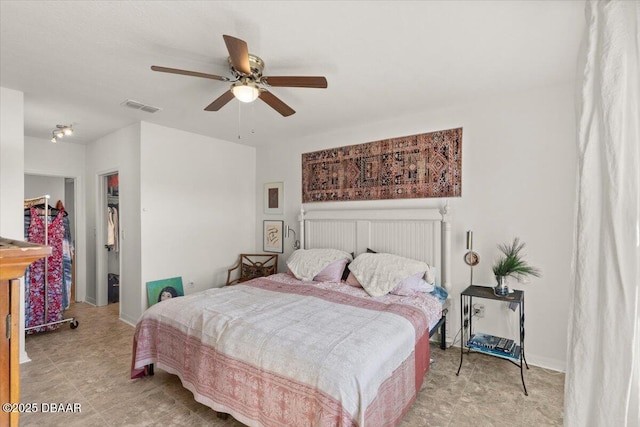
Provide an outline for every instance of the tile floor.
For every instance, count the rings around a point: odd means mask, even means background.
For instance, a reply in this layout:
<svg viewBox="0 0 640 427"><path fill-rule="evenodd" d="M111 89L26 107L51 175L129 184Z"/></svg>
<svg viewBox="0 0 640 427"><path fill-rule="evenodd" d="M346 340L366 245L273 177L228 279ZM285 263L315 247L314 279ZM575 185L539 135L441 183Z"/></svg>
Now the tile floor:
<svg viewBox="0 0 640 427"><path fill-rule="evenodd" d="M81 413L27 413L20 416L20 426L193 426L240 427L244 425L232 419L220 420L212 410L194 400L192 394L181 386L179 379L160 370L152 377L136 380L129 379L133 328L117 319L117 303L101 308L77 302L65 315L76 316L81 324L74 331L66 324L56 331L27 336L26 349L32 361L21 365L21 401L43 403L80 403ZM563 426L563 374L534 367L524 373L529 396L523 394L519 368L505 361L478 354L466 355L459 378L455 375L460 359L460 352L455 349L443 351L432 344L432 357L435 361L414 404L402 422L400 427L447 426Z"/></svg>

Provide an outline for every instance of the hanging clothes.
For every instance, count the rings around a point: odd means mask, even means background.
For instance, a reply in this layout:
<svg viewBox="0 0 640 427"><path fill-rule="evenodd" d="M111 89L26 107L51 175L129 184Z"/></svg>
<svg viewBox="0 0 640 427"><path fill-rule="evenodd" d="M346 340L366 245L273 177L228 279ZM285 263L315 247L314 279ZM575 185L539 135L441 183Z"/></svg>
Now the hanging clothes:
<svg viewBox="0 0 640 427"><path fill-rule="evenodd" d="M65 231L65 236L63 242L63 275L62 302L64 309L69 308L71 301L72 271L72 260L75 250L73 243L70 224L68 216L63 206L55 208L59 211L63 213L63 223ZM26 208L24 218L24 237L26 241L30 241L29 232L31 221L31 212L29 208ZM26 268L24 279L25 285L25 294L28 294L30 282L30 268ZM48 215L49 221L54 217L52 215ZM40 208L44 204L40 204L35 208ZM59 201L57 206L62 205Z"/></svg>
<svg viewBox="0 0 640 427"><path fill-rule="evenodd" d="M71 295L72 275L72 256L74 251L73 242L71 236L71 230L68 215L64 215L63 219L65 230L65 236L63 242L63 267L64 271L63 278L63 285L62 289L63 305L65 309L69 308ZM55 208L61 211L65 210L63 202L59 199L56 204Z"/></svg>
<svg viewBox="0 0 640 427"><path fill-rule="evenodd" d="M31 216L29 208L25 208L24 219L24 237L25 241L29 241L29 230L31 222ZM25 299L28 294L30 285L30 272L31 268L30 266L26 268L24 277L25 291ZM25 315L26 318L26 312ZM26 320L25 323L26 325Z"/></svg>
<svg viewBox="0 0 640 427"><path fill-rule="evenodd" d="M110 250L117 252L119 252L119 232L118 215L118 211L117 207L113 206L108 206L107 225L107 244Z"/></svg>
<svg viewBox="0 0 640 427"><path fill-rule="evenodd" d="M52 253L47 259L47 292L45 296L45 263L43 259L34 262L29 269L29 282L25 290L25 324L27 328L50 322L62 320L64 307L62 299L64 274L63 259L63 243L65 235L64 219L64 211L59 211L48 226L38 214L37 209L30 207L30 222L28 230L28 241L33 243L44 244L45 226L48 232L48 244L52 249ZM27 334L55 329L61 325L57 324L28 330ZM45 297L47 302L47 312L46 319L44 305Z"/></svg>
<svg viewBox="0 0 640 427"><path fill-rule="evenodd" d="M63 216L63 222L65 235L63 241L63 296L62 294L63 302L63 306L65 309L69 308L71 296L72 276L72 258L74 253L74 249L68 216Z"/></svg>

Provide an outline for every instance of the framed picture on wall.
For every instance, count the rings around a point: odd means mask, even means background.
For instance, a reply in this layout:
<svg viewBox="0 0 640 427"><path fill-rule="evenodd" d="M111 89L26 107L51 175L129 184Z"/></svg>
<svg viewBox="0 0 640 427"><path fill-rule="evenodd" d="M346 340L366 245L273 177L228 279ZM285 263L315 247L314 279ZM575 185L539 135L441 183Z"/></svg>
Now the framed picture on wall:
<svg viewBox="0 0 640 427"><path fill-rule="evenodd" d="M266 252L283 253L283 231L284 221L274 220L263 220L263 251Z"/></svg>
<svg viewBox="0 0 640 427"><path fill-rule="evenodd" d="M283 182L273 182L264 184L264 214L283 214L283 209L284 193Z"/></svg>

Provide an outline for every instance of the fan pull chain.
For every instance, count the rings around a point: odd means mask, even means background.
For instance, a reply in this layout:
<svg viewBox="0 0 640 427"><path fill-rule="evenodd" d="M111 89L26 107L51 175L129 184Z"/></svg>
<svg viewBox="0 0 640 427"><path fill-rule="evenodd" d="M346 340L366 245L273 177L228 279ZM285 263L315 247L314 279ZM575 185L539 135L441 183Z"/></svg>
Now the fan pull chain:
<svg viewBox="0 0 640 427"><path fill-rule="evenodd" d="M251 134L255 134L255 127L254 129L255 121L255 115L256 117L255 108L256 102L252 102L250 108L251 112L250 113L251 128L250 132Z"/></svg>
<svg viewBox="0 0 640 427"><path fill-rule="evenodd" d="M240 102L236 102L238 106L238 140L241 140L241 107Z"/></svg>

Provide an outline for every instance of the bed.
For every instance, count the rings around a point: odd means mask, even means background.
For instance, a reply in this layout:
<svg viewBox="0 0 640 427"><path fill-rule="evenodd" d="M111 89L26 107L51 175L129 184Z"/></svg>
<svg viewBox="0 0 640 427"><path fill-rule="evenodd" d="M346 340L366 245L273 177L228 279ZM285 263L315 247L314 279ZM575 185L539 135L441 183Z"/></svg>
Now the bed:
<svg viewBox="0 0 640 427"><path fill-rule="evenodd" d="M197 400L222 414L230 414L239 421L250 426L397 426L415 399L429 366L429 338L438 330L444 347L447 305L430 294L410 295L387 294L373 298L364 289L338 281L300 281L288 273L279 274L221 288L215 288L156 304L144 313L137 325L134 340L131 376L135 378L152 373L154 366L176 375ZM300 235L303 248L332 248L357 255L373 250L423 261L435 267L436 282L447 289L449 273L450 230L446 209L365 210L300 211Z"/></svg>

